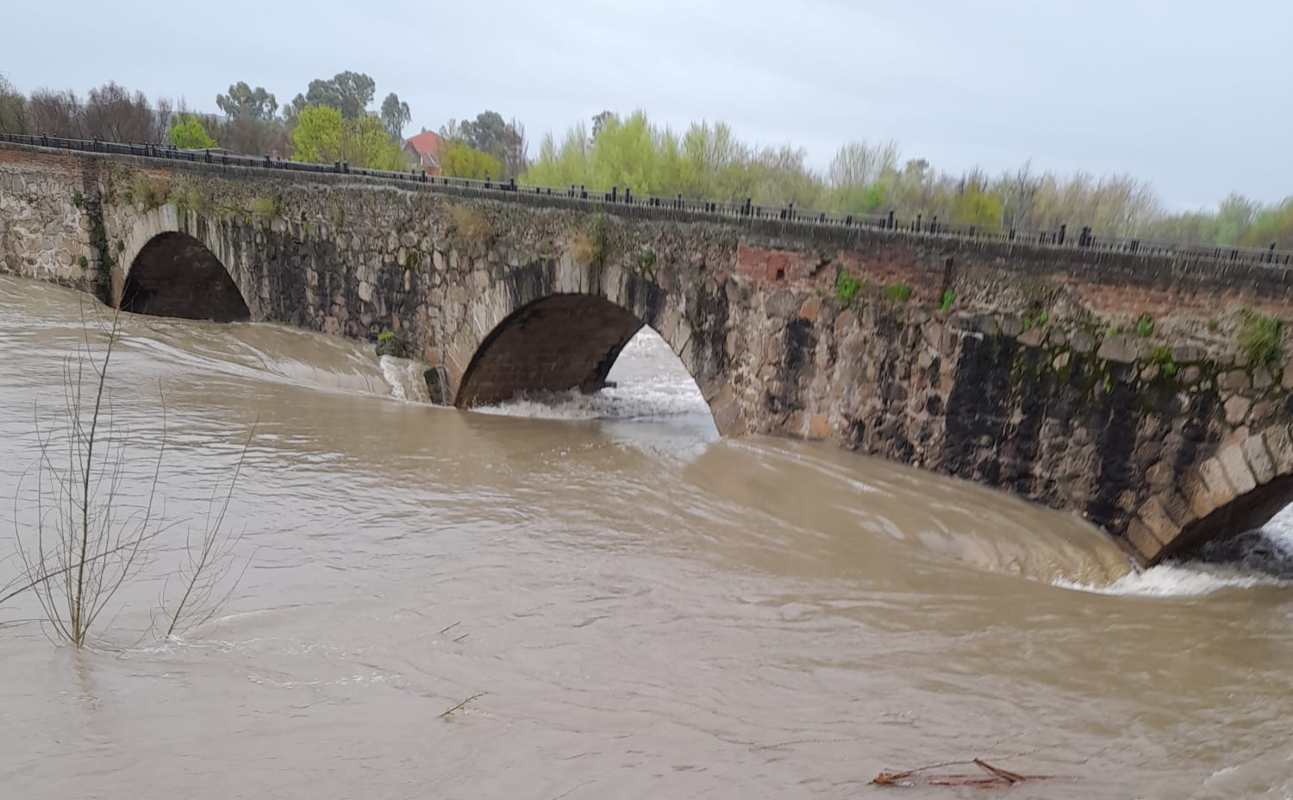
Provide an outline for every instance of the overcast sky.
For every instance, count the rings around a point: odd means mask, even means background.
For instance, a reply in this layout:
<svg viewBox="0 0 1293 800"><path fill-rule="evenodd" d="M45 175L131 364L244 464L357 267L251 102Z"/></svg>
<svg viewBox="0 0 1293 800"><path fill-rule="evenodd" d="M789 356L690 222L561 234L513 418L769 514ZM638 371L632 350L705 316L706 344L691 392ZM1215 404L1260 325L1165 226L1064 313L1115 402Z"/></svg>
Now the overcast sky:
<svg viewBox="0 0 1293 800"><path fill-rule="evenodd" d="M314 79L349 69L372 75L380 98L393 89L413 108L413 131L492 109L526 124L533 153L541 136L606 109L627 112L640 108L679 129L698 119L727 120L747 141L804 146L815 166L824 167L840 142L896 139L904 157L922 157L953 172L979 165L995 173L1030 160L1036 168L1059 171L1124 172L1152 181L1170 208L1210 206L1233 190L1270 203L1293 194L1293 0L884 0L743 0L734 3L699 0L468 0L268 1L210 3L67 0L58 3L6 2L1 25L0 70L23 91L40 87L85 89L109 79L154 96L183 96L194 108L215 111L214 96L239 79L268 88L284 104Z"/></svg>

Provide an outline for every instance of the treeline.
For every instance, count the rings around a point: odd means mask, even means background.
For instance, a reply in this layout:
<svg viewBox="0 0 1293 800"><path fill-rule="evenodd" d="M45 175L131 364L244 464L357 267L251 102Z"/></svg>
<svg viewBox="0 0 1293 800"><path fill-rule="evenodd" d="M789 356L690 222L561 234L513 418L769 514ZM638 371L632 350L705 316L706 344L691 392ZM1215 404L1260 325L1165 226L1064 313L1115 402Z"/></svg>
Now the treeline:
<svg viewBox="0 0 1293 800"><path fill-rule="evenodd" d="M171 145L188 149L224 149L234 152L325 163L343 161L358 167L393 170L410 169L416 161L404 150L403 130L411 120L411 107L391 91L376 109L372 109L377 84L368 74L346 71L329 78L313 79L305 90L280 107L277 97L262 87L238 81L214 99L221 114L192 112L184 102L161 98L151 102L144 94L108 81L82 97L70 90L39 89L25 96L0 75L0 132L41 134L60 137ZM525 167L525 141L523 127L487 110L472 121L452 122L441 132L446 137L444 174L466 177L516 177Z"/></svg>
<svg viewBox="0 0 1293 800"><path fill-rule="evenodd" d="M605 111L594 118L591 131L581 123L569 128L559 142L551 133L543 138L536 159L522 176L525 183L554 186L580 185L599 191L628 186L637 194L682 195L775 206L793 203L800 208L848 214L884 214L891 210L902 219L937 217L941 222L995 229L1052 230L1065 223L1073 230L1088 225L1099 235L1136 237L1193 244L1293 247L1293 196L1276 205L1264 205L1233 194L1212 211L1169 213L1150 184L1122 174L1097 178L1085 173L1068 176L1034 172L1028 165L994 177L978 169L957 175L936 169L925 159L903 159L897 144L854 142L840 147L824 174L811 168L802 147L757 147L739 140L727 124L692 123L682 134L652 123L643 111L624 117Z"/></svg>
<svg viewBox="0 0 1293 800"><path fill-rule="evenodd" d="M524 125L488 110L467 121L450 121L438 131L442 141L436 155L442 175L472 178L516 178L525 183L557 187L575 185L598 191L627 186L638 194L677 195L781 206L848 214L886 214L994 229L1043 230L1089 226L1099 236L1122 236L1203 245L1293 248L1293 196L1268 206L1234 193L1212 210L1168 212L1152 186L1131 176L1057 175L1027 166L994 176L977 169L958 174L937 169L923 158L904 159L896 143L851 142L840 147L824 173L808 166L806 150L792 146L760 147L740 140L727 124L694 123L681 133L652 123L643 111L623 117L607 111L568 129L560 140L548 133L531 162ZM416 167L416 160L404 147L403 132L412 118L408 104L392 91L375 110L376 82L366 74L347 71L316 80L284 106L265 88L238 81L214 99L221 114L196 113L180 102L161 99L151 104L144 95L107 82L82 98L73 92L42 89L23 96L0 76L0 131L134 142L165 143L185 148L211 148L325 163L344 161L359 167L399 170Z"/></svg>

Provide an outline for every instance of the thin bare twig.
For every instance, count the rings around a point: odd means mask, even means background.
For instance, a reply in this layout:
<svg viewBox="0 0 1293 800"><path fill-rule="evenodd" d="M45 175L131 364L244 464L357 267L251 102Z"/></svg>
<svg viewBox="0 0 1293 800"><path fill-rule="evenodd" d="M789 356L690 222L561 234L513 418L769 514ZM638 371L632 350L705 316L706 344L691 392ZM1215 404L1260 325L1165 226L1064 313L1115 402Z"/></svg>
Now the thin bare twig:
<svg viewBox="0 0 1293 800"><path fill-rule="evenodd" d="M1047 775L1026 775L999 768L979 758L967 760L951 761L927 765L897 772L882 771L870 782L874 785L904 787L925 786L967 786L980 788L1007 787L1024 782L1053 780L1057 776ZM955 766L975 766L987 774L943 773L933 771Z"/></svg>
<svg viewBox="0 0 1293 800"><path fill-rule="evenodd" d="M233 493L245 462L255 431L254 423L248 433L218 511L212 521L212 512L215 502L215 490L208 506L207 519L201 540L196 547L191 536L186 537L187 566L181 569L181 575L185 577L185 588L173 610L168 613L169 623L163 638L171 638L182 626L186 629L206 622L222 607L241 581L251 563L249 558L237 576L219 597L215 593L232 570L232 554L243 535L229 536L222 531ZM194 622L183 625L188 616L194 617ZM165 610L165 588L163 594L163 610Z"/></svg>
<svg viewBox="0 0 1293 800"><path fill-rule="evenodd" d="M479 698L485 696L488 692L480 692L467 698L450 708L440 713L438 717L442 719L446 719L455 712L462 709L470 703Z"/></svg>
<svg viewBox="0 0 1293 800"><path fill-rule="evenodd" d="M159 384L162 411L160 440L142 508L122 515L120 499L126 482L125 459L130 433L116 428L108 379L120 331L120 310L113 312L110 324L87 320L82 307L82 339L63 363L64 398L62 423L42 427L38 405L34 413L37 450L34 523L23 525L21 510L25 475L15 493L13 518L21 575L0 588L0 605L29 591L41 606L47 634L81 648L112 600L152 554L152 542L175 525L164 522L164 510L159 510L159 489L167 435L166 399ZM166 637L209 619L229 597L247 568L224 590L233 568L231 553L241 536L224 536L223 527L255 427L249 433L228 487L219 503L214 488L202 540L188 539L188 564L180 570L185 591L173 611L162 608L167 620ZM101 359L95 355L89 332L93 324L106 339ZM89 404L85 381L92 380L93 404Z"/></svg>

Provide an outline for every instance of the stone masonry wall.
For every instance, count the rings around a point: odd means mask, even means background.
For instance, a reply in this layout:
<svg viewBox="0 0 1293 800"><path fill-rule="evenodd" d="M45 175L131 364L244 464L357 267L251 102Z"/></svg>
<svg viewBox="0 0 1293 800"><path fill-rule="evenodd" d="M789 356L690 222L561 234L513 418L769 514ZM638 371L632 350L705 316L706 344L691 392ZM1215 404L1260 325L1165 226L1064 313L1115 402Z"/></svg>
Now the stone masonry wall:
<svg viewBox="0 0 1293 800"><path fill-rule="evenodd" d="M1293 280L1281 269L1028 247L881 231L675 215L652 208L598 209L573 200L452 189L410 190L338 175L300 177L267 171L98 157L0 146L0 271L76 286L118 301L134 259L159 234L191 236L224 265L253 318L370 340L388 329L437 370L448 399L495 398L511 382L526 389L584 374L591 385L636 323L606 307L607 302L660 332L698 382L724 434L759 433L812 438L1002 488L1057 508L1075 510L1118 536L1144 561L1155 560L1256 521L1293 493L1288 341L1268 360L1253 364L1240 342L1255 313L1280 316L1293 307ZM458 394L473 374L489 379ZM574 298L534 306L558 294ZM554 352L572 360L555 367Z"/></svg>

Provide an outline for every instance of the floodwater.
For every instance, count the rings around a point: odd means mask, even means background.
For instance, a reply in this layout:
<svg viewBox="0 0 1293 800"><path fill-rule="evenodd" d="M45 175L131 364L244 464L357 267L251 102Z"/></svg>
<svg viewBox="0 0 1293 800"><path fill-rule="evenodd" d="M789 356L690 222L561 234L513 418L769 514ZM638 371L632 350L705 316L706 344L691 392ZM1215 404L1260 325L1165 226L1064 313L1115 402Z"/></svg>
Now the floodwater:
<svg viewBox="0 0 1293 800"><path fill-rule="evenodd" d="M114 434L125 446L119 507L139 508L164 435L155 517L165 521L137 575L123 584L81 651L54 641L30 593L0 605L0 798L723 798L986 797L993 791L930 787L883 789L866 785L876 772L979 757L1016 772L1057 777L1012 788L1010 797L1076 798L1293 797L1293 586L1253 571L1185 564L1131 574L1118 550L1080 520L974 486L817 445L761 438L719 440L692 383L658 338L635 339L611 375L620 385L595 397L557 396L471 413L419 404L415 371L355 343L268 325L219 325L129 316L107 381ZM78 292L0 277L0 586L20 574L14 534L33 547L39 452L35 423L59 450L66 365L101 312ZM170 640L158 635L158 598L173 598L185 535L202 528L254 428L223 529L237 536L224 581L242 577L215 615ZM1278 519L1264 534L1268 550L1293 547L1293 527Z"/></svg>

